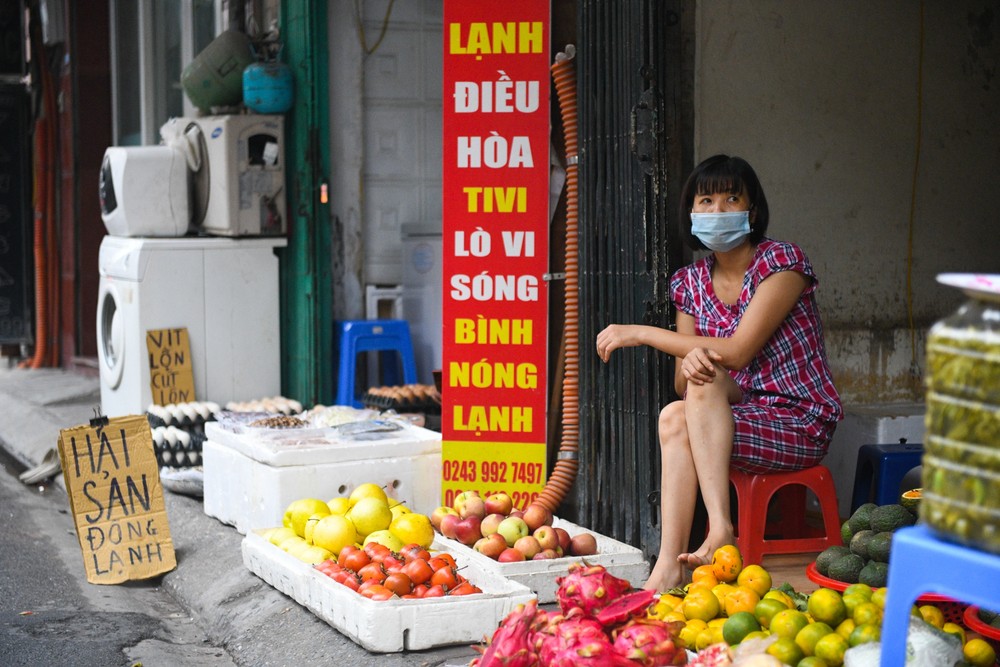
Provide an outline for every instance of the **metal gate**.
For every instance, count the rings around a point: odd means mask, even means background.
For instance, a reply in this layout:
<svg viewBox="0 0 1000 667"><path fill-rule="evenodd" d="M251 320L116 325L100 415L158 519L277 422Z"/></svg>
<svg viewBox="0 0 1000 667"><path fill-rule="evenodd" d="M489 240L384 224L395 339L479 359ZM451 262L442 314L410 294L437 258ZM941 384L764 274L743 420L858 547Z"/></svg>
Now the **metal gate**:
<svg viewBox="0 0 1000 667"><path fill-rule="evenodd" d="M646 347L616 351L607 366L595 355L595 335L609 323L640 323L666 327L674 326L668 290L668 277L682 261L676 218L677 194L691 165L693 40L693 2L650 0L581 0L578 6L578 44L580 291L580 465L574 494L581 523L655 555L659 541L659 511L655 501L659 483L659 459L656 426L659 409L673 398L673 360Z"/></svg>

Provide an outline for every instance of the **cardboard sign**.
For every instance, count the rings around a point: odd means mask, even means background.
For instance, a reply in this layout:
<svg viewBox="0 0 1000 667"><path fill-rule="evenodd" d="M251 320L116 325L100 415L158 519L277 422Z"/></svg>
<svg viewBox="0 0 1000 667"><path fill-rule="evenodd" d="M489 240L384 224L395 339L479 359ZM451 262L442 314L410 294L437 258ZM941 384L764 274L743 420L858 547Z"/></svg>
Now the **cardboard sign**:
<svg viewBox="0 0 1000 667"><path fill-rule="evenodd" d="M150 386L153 404L158 405L192 402L196 400L194 386L193 371L188 332L186 327L147 331L146 342L149 356Z"/></svg>
<svg viewBox="0 0 1000 667"><path fill-rule="evenodd" d="M447 505L462 490L478 490L482 495L505 490L521 508L537 496L546 481L548 315L549 195L550 91L549 0L511 0L500 2L444 1L443 112L443 315L442 496Z"/></svg>
<svg viewBox="0 0 1000 667"><path fill-rule="evenodd" d="M88 582L96 584L115 584L130 580L146 579L174 569L176 564L150 428L144 416L129 416L100 421L60 431L59 450L64 479L84 560Z"/></svg>

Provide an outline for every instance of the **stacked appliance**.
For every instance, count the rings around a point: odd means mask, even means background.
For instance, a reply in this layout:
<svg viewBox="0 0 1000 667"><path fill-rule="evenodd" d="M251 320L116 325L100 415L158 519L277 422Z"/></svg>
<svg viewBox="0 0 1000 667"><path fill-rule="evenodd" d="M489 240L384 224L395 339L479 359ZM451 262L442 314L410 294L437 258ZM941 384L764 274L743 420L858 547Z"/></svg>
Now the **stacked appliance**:
<svg viewBox="0 0 1000 667"><path fill-rule="evenodd" d="M99 259L100 282L97 321L102 410L108 416L144 413L152 401L146 333L153 330L187 328L196 400L224 404L280 394L279 262L274 249L285 246L285 216L283 118L275 115L231 115L172 119L161 130L163 145L146 147L113 147L106 149L100 180L102 215L108 234L101 244Z"/></svg>

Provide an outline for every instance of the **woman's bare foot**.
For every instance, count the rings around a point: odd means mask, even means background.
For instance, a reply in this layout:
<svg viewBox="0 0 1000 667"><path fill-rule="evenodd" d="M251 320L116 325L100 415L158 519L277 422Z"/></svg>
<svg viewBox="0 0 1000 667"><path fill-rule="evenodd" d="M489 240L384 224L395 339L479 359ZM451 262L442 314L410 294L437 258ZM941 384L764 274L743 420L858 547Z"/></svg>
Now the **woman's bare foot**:
<svg viewBox="0 0 1000 667"><path fill-rule="evenodd" d="M711 563L715 550L729 544L735 544L735 540L732 526L716 528L713 523L710 531L702 545L694 553L683 553L678 555L677 559L678 563L692 570L701 565Z"/></svg>
<svg viewBox="0 0 1000 667"><path fill-rule="evenodd" d="M681 586L684 582L684 574L682 566L679 562L671 562L669 558L665 558L659 557L656 561L649 577L643 585L643 589L663 592Z"/></svg>

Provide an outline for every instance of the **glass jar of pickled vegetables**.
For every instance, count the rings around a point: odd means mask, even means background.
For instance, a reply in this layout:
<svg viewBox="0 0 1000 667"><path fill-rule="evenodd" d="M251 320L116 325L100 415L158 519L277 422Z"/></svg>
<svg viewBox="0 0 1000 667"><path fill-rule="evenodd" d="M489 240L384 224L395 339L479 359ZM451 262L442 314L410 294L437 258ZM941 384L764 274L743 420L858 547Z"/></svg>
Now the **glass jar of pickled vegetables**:
<svg viewBox="0 0 1000 667"><path fill-rule="evenodd" d="M974 274L941 274L938 282L962 289L969 298L954 314L935 324L929 332L927 351L926 441L923 462L923 487L920 516L932 528L967 545L1000 554L1000 275Z"/></svg>

